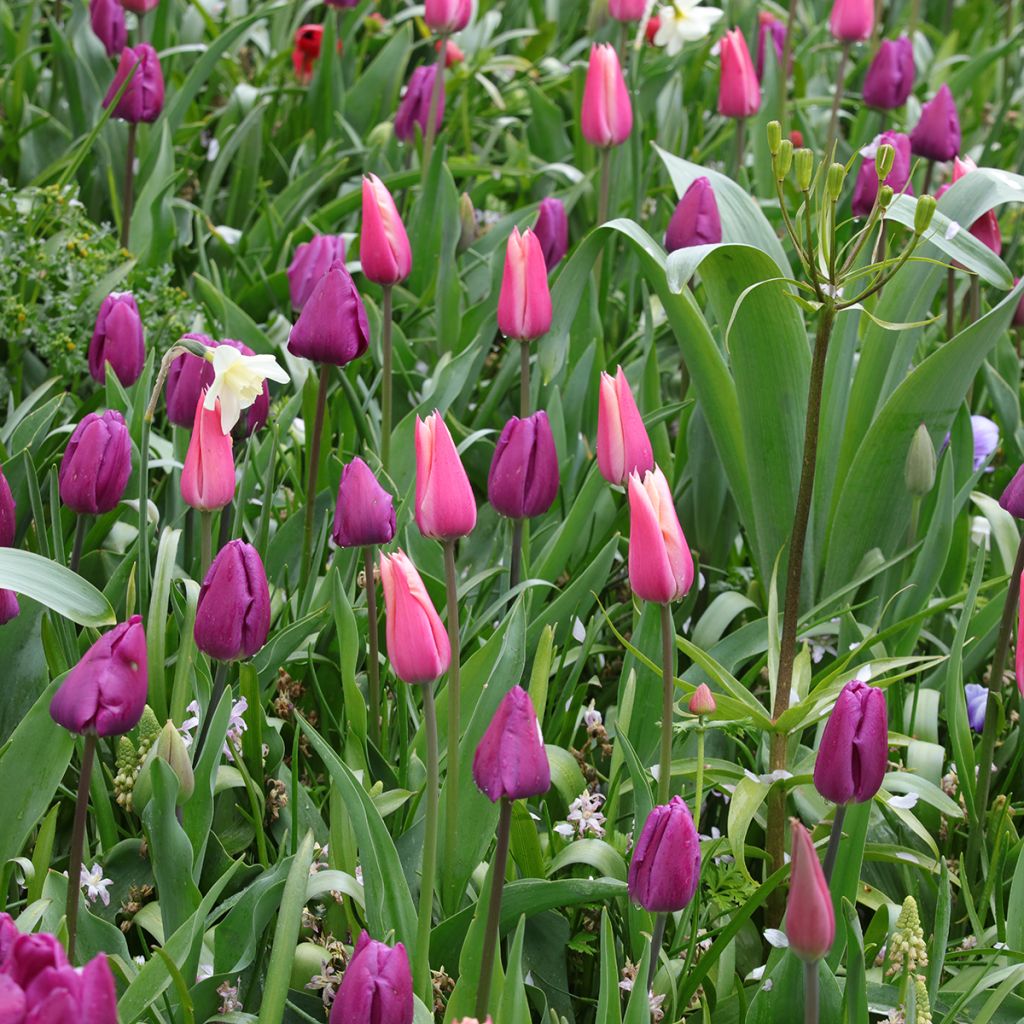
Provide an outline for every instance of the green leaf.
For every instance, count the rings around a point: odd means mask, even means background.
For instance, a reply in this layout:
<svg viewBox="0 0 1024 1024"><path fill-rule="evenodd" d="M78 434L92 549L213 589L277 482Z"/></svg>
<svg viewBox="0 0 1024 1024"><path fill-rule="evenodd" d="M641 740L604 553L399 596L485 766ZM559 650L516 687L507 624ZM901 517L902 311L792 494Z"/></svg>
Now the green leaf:
<svg viewBox="0 0 1024 1024"><path fill-rule="evenodd" d="M147 701L160 721L166 720L168 711L166 695L165 672L166 639L169 595L181 531L165 528L161 536L154 568L153 584L146 630L147 652L148 688Z"/></svg>
<svg viewBox="0 0 1024 1024"><path fill-rule="evenodd" d="M846 929L848 952L846 960L847 976L843 991L843 1024L869 1024L866 982L864 940L855 904L844 898L842 902L842 911Z"/></svg>
<svg viewBox="0 0 1024 1024"><path fill-rule="evenodd" d="M620 976L616 954L615 941L608 910L603 908L601 920L600 983L595 1024L622 1024L619 982Z"/></svg>
<svg viewBox="0 0 1024 1024"><path fill-rule="evenodd" d="M557 854L548 867L547 874L551 876L568 866L577 865L585 865L599 871L601 875L625 881L627 874L626 864L621 854L605 841L591 838L582 838L571 842Z"/></svg>
<svg viewBox="0 0 1024 1024"><path fill-rule="evenodd" d="M9 589L31 598L79 625L96 628L116 623L116 617L107 599L86 580L63 565L34 553L14 548L1 548L0 553L0 589Z"/></svg>
<svg viewBox="0 0 1024 1024"><path fill-rule="evenodd" d="M526 994L523 975L522 960L524 933L526 918L521 916L508 954L507 967L497 1019L504 1024L531 1024L531 1017Z"/></svg>
<svg viewBox="0 0 1024 1024"><path fill-rule="evenodd" d="M745 843L747 831L771 789L770 783L744 776L735 787L729 806L727 830L731 849L736 862L750 878L745 859Z"/></svg>

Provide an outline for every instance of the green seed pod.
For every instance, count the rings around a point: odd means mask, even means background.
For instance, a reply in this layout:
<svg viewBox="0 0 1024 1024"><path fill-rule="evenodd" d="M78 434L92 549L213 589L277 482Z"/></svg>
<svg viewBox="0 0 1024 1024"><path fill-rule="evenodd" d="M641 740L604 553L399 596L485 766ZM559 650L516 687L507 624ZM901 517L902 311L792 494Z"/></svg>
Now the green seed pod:
<svg viewBox="0 0 1024 1024"><path fill-rule="evenodd" d="M839 198L841 194L846 175L845 167L839 163L832 163L829 168L827 179L827 187L830 198L834 202L838 202Z"/></svg>
<svg viewBox="0 0 1024 1024"><path fill-rule="evenodd" d="M906 459L904 473L907 489L913 497L922 497L928 493L934 485L936 472L936 453L926 426L922 422L914 433Z"/></svg>
<svg viewBox="0 0 1024 1024"><path fill-rule="evenodd" d="M794 153L794 162L797 188L802 192L808 192L813 177L814 169L814 159L812 151L807 148L801 148Z"/></svg>
<svg viewBox="0 0 1024 1024"><path fill-rule="evenodd" d="M782 128L779 120L773 120L767 124L767 134L769 150L773 157L778 153L782 139Z"/></svg>
<svg viewBox="0 0 1024 1024"><path fill-rule="evenodd" d="M775 171L777 180L782 181L788 175L792 165L794 148L791 140L787 138L781 141L778 153L775 158Z"/></svg>
<svg viewBox="0 0 1024 1024"><path fill-rule="evenodd" d="M879 205L882 209L886 209L892 201L894 193L892 187L887 185L882 185L879 191L879 195L878 199Z"/></svg>
<svg viewBox="0 0 1024 1024"><path fill-rule="evenodd" d="M930 195L922 195L917 200L914 221L914 229L916 234L921 235L929 228L936 208L936 201L934 197Z"/></svg>
<svg viewBox="0 0 1024 1024"><path fill-rule="evenodd" d="M478 228L474 206L469 194L465 192L460 195L459 206L460 230L460 238L457 251L462 252L469 248L476 240L478 236Z"/></svg>

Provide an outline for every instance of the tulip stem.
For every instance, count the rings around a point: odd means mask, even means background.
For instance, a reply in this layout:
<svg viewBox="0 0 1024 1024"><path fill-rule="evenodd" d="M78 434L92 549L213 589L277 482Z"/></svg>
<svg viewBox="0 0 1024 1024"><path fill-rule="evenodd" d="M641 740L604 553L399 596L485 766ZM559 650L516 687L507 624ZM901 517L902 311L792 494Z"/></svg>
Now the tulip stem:
<svg viewBox="0 0 1024 1024"><path fill-rule="evenodd" d="M788 71L791 58L793 33L795 28L796 12L796 0L789 0L782 59L779 71L780 111L779 118L784 136L788 130L787 120L788 92Z"/></svg>
<svg viewBox="0 0 1024 1024"><path fill-rule="evenodd" d="M850 52L850 42L844 42L841 49L841 55L831 113L829 131L825 153L825 160L834 160L833 150L837 139L838 121L840 105L843 97L845 76Z"/></svg>
<svg viewBox="0 0 1024 1024"><path fill-rule="evenodd" d="M476 1001L476 1017L481 1021L486 1020L488 1008L498 936L501 903L509 848L512 802L508 797L501 797L495 852L492 865L491 886L486 927L481 955L481 968Z"/></svg>
<svg viewBox="0 0 1024 1024"><path fill-rule="evenodd" d="M652 989L658 966L667 923L668 912L660 912L655 915L654 926L651 941L651 951L647 982L648 992ZM695 928L695 919L691 927Z"/></svg>
<svg viewBox="0 0 1024 1024"><path fill-rule="evenodd" d="M511 547L509 579L509 591L513 590L519 583L521 575L522 547L523 535L523 519L516 519L513 523L513 527Z"/></svg>
<svg viewBox="0 0 1024 1024"><path fill-rule="evenodd" d="M210 567L212 559L212 511L202 510L200 514L201 554L201 578L204 579Z"/></svg>
<svg viewBox="0 0 1024 1024"><path fill-rule="evenodd" d="M743 164L743 160L745 144L745 127L746 123L745 118L738 118L736 124L734 161L733 176L735 181L739 182L740 174Z"/></svg>
<svg viewBox="0 0 1024 1024"><path fill-rule="evenodd" d="M697 727L697 760L693 817L695 829L699 832L700 817L702 808L703 794L705 747L705 729L702 715Z"/></svg>
<svg viewBox="0 0 1024 1024"><path fill-rule="evenodd" d="M88 523L87 516L79 514L77 518L72 551L69 566L72 572L78 571Z"/></svg>
<svg viewBox="0 0 1024 1024"><path fill-rule="evenodd" d="M819 1024L819 962L816 960L804 963L804 981L805 1003L804 1020L805 1024Z"/></svg>
<svg viewBox="0 0 1024 1024"><path fill-rule="evenodd" d="M148 470L149 444L152 415L148 410L141 423L139 450L139 493L137 559L137 581L138 607L144 618L148 612L148 594L150 578L149 525L148 510ZM157 388L162 384L163 377L158 377ZM150 407L154 406L155 398L151 396Z"/></svg>
<svg viewBox="0 0 1024 1024"><path fill-rule="evenodd" d="M599 200L597 225L598 227L606 222L608 213L610 184L610 160L611 152L610 148L606 147L601 150L599 161ZM600 247L594 266L594 278L595 286L599 291L601 287L605 244Z"/></svg>
<svg viewBox="0 0 1024 1024"><path fill-rule="evenodd" d="M124 198L122 214L121 244L124 249L128 247L130 235L130 226L133 209L134 197L134 169L136 146L137 123L130 123L128 127L128 138L126 150L126 156L124 180Z"/></svg>
<svg viewBox="0 0 1024 1024"><path fill-rule="evenodd" d="M425 820L419 900L415 976L415 986L426 1005L433 1005L429 952L433 904L434 881L436 870L438 801L439 797L438 774L438 738L433 682L427 682L423 687L423 713L426 744L426 784L424 794Z"/></svg>
<svg viewBox="0 0 1024 1024"><path fill-rule="evenodd" d="M370 720L369 727L371 741L379 748L380 744L380 686L379 667L378 622L376 598L376 584L374 576L375 561L373 544L363 548L365 584L368 626L368 640L369 646L367 667Z"/></svg>
<svg viewBox="0 0 1024 1024"><path fill-rule="evenodd" d="M847 808L847 804L838 804L834 816L830 838L823 866L823 872L826 883L830 882L834 868L842 835L843 824Z"/></svg>
<svg viewBox="0 0 1024 1024"><path fill-rule="evenodd" d="M946 330L947 340L952 338L956 332L955 276L955 271L951 266L947 273L946 318Z"/></svg>
<svg viewBox="0 0 1024 1024"><path fill-rule="evenodd" d="M392 286L385 284L383 288L382 313L382 381L381 406L382 417L381 434L381 465L386 476L389 471L392 422L392 371L393 357L392 334Z"/></svg>
<svg viewBox="0 0 1024 1024"><path fill-rule="evenodd" d="M526 340L520 340L520 404L519 415L521 419L525 419L529 414L530 406L530 342Z"/></svg>
<svg viewBox="0 0 1024 1024"><path fill-rule="evenodd" d="M675 657L675 633L670 603L661 604L662 658L663 680L663 701L658 786L658 804L665 804L669 801L671 785L671 762L673 733L674 683Z"/></svg>
<svg viewBox="0 0 1024 1024"><path fill-rule="evenodd" d="M78 911L81 887L80 882L84 841L93 763L96 747L97 737L95 732L90 731L85 733L69 859L66 908L67 942L68 960L74 965Z"/></svg>
<svg viewBox="0 0 1024 1024"><path fill-rule="evenodd" d="M311 566L317 483L321 443L331 365L325 362L320 370L315 417L309 453L309 460L305 504L305 518L300 583L300 592L304 592L306 583Z"/></svg>
<svg viewBox="0 0 1024 1024"><path fill-rule="evenodd" d="M926 163L926 167L922 189L922 194L928 194L930 191L934 167L934 161L929 159Z"/></svg>
<svg viewBox="0 0 1024 1024"><path fill-rule="evenodd" d="M426 132L424 138L422 174L424 179L429 171L431 162L436 133L436 120L442 92L444 88L444 77L447 48L447 34L440 35L440 43L436 65L436 71L432 88Z"/></svg>
<svg viewBox="0 0 1024 1024"><path fill-rule="evenodd" d="M448 870L454 862L455 850L458 840L459 749L461 700L460 691L460 630L455 557L455 540L446 540L443 545L446 586L447 614L447 627L450 650L450 663L448 677L447 788L446 799L445 865Z"/></svg>
<svg viewBox="0 0 1024 1024"><path fill-rule="evenodd" d="M205 713L202 717L193 758L193 764L197 764L209 731L211 721L225 690L226 686L229 663L225 661L218 662L212 686L210 699Z"/></svg>

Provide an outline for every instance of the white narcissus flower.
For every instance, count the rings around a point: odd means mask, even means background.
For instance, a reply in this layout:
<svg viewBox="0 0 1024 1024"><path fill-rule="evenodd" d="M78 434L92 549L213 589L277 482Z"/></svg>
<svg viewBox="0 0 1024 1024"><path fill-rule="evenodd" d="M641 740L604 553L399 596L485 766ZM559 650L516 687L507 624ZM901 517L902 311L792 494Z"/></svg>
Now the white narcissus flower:
<svg viewBox="0 0 1024 1024"><path fill-rule="evenodd" d="M654 45L664 48L669 56L674 56L682 50L684 43L697 41L708 35L712 28L723 16L723 11L717 8L701 6L701 0L673 0L673 2L661 8L658 13L660 24L654 39Z"/></svg>
<svg viewBox="0 0 1024 1024"><path fill-rule="evenodd" d="M207 410L213 410L219 397L221 405L221 430L228 435L239 419L242 411L252 405L262 392L264 380L268 379L281 383L289 383L290 377L272 355L259 355L247 356L227 344L208 350L207 358L213 363L215 378L207 392L204 405Z"/></svg>

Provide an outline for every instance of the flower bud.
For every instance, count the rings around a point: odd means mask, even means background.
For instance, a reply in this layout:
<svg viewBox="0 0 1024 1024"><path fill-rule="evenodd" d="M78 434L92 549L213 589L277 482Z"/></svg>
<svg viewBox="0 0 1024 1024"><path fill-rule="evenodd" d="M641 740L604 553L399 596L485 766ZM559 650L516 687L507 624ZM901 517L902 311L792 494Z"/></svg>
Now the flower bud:
<svg viewBox="0 0 1024 1024"><path fill-rule="evenodd" d="M405 553L398 549L393 555L381 554L380 565L382 587L385 599L387 652L396 676L408 683L431 683L449 668L451 653L447 633L433 605L418 571Z"/></svg>
<svg viewBox="0 0 1024 1024"><path fill-rule="evenodd" d="M930 227L937 204L935 198L930 195L923 195L917 199L914 218L914 230L916 234L921 235Z"/></svg>
<svg viewBox="0 0 1024 1024"><path fill-rule="evenodd" d="M291 304L296 310L301 310L319 282L336 261L345 262L345 243L342 235L314 235L310 240L297 246L293 257L287 271Z"/></svg>
<svg viewBox="0 0 1024 1024"><path fill-rule="evenodd" d="M189 800L194 790L194 775L190 755L179 730L172 721L168 721L159 734L155 743L150 749L140 769L132 790L132 809L141 816L152 795L152 765L158 759L166 763L177 778L179 783L177 802L179 807Z"/></svg>
<svg viewBox="0 0 1024 1024"><path fill-rule="evenodd" d="M924 423L921 423L914 434L908 452L905 464L904 475L907 488L910 494L915 497L922 497L930 492L934 484L936 471L936 453L928 431Z"/></svg>
<svg viewBox="0 0 1024 1024"><path fill-rule="evenodd" d="M909 136L913 154L926 159L940 161L950 160L960 152L961 130L955 102L947 84L943 84L933 99L923 105L919 121Z"/></svg>
<svg viewBox="0 0 1024 1024"><path fill-rule="evenodd" d="M289 335L288 349L292 354L318 362L341 366L364 354L368 348L369 330L364 305L350 273L342 261L336 259L325 274L314 287Z"/></svg>
<svg viewBox="0 0 1024 1024"><path fill-rule="evenodd" d="M785 928L790 950L803 960L812 962L823 958L831 949L835 935L834 915L830 893L810 835L800 822L792 820L793 838L790 885L785 918Z"/></svg>
<svg viewBox="0 0 1024 1024"><path fill-rule="evenodd" d="M987 686L973 683L967 683L964 688L969 726L974 732L979 733L983 732L987 709L989 691Z"/></svg>
<svg viewBox="0 0 1024 1024"><path fill-rule="evenodd" d="M212 511L228 505L234 496L235 484L235 469L232 451L232 436L222 431L219 399L213 409L206 409L205 391L196 404L192 432L181 476L181 494L187 504L202 511Z"/></svg>
<svg viewBox="0 0 1024 1024"><path fill-rule="evenodd" d="M688 187L676 206L666 231L665 246L669 252L692 246L718 243L722 241L722 232L720 216L714 192L709 179L702 176L695 179Z"/></svg>
<svg viewBox="0 0 1024 1024"><path fill-rule="evenodd" d="M460 195L459 206L460 230L460 239L458 245L458 252L465 252L476 240L478 236L478 228L475 208L471 198L468 193L464 192Z"/></svg>
<svg viewBox="0 0 1024 1024"><path fill-rule="evenodd" d="M781 71L785 49L786 33L786 24L773 16L768 11L760 11L758 17L758 35L755 67L758 83L763 82L766 58L769 45L773 48L776 56L776 63L780 69L780 73L788 77L790 68Z"/></svg>
<svg viewBox="0 0 1024 1024"><path fill-rule="evenodd" d="M540 411L524 419L513 417L507 422L498 441L488 477L488 500L499 513L514 519L530 518L541 515L549 509L557 496L559 481L559 468L556 448L546 412Z"/></svg>
<svg viewBox="0 0 1024 1024"><path fill-rule="evenodd" d="M28 988L43 971L67 967L68 963L64 948L54 935L47 933L18 933L15 927L9 937L10 944L2 964L4 974L8 976L22 989Z"/></svg>
<svg viewBox="0 0 1024 1024"><path fill-rule="evenodd" d="M0 589L0 626L4 625L16 618L20 613L20 606L15 592L7 589Z"/></svg>
<svg viewBox="0 0 1024 1024"><path fill-rule="evenodd" d="M348 548L390 543L395 534L396 520L392 495L380 485L369 466L360 457L356 457L342 469L336 504L332 535L336 546Z"/></svg>
<svg viewBox="0 0 1024 1024"><path fill-rule="evenodd" d="M660 468L645 473L642 482L639 473L630 473L628 488L630 512L630 531L628 564L630 584L634 593L643 600L662 603L682 598L687 594L694 580L694 568L691 554L676 513L670 488Z"/></svg>
<svg viewBox="0 0 1024 1024"><path fill-rule="evenodd" d="M68 674L51 701L50 714L55 722L72 732L78 733L93 732L102 737L126 733L138 724L146 703L148 684L146 641L140 615L135 615L126 622L116 626L97 640Z"/></svg>
<svg viewBox="0 0 1024 1024"><path fill-rule="evenodd" d="M58 475L60 496L63 503L77 513L97 515L111 511L121 499L131 473L131 441L125 421L118 411L108 410L101 414L89 413L79 423L72 434L62 459Z"/></svg>
<svg viewBox="0 0 1024 1024"><path fill-rule="evenodd" d="M165 88L159 58L155 49L149 43L139 43L134 48L126 46L121 52L120 59L114 78L102 102L104 109L108 108L124 83L128 84L114 108L112 116L131 123L154 122L163 109Z"/></svg>
<svg viewBox="0 0 1024 1024"><path fill-rule="evenodd" d="M194 632L196 646L210 657L223 662L252 657L266 642L270 625L270 598L268 582L262 561L255 547L241 540L231 540L219 551L208 570L199 594Z"/></svg>
<svg viewBox="0 0 1024 1024"><path fill-rule="evenodd" d="M620 22L641 21L646 8L646 0L609 0L609 12L612 18Z"/></svg>
<svg viewBox="0 0 1024 1024"><path fill-rule="evenodd" d="M421 134L426 134L432 95L437 71L435 64L419 65L412 73L407 89L400 102L394 121L394 133L401 141L406 142L414 139L416 126L419 126ZM434 124L435 133L439 132L442 124L445 106L445 91L442 84L439 92Z"/></svg>
<svg viewBox="0 0 1024 1024"><path fill-rule="evenodd" d="M417 463L416 479L415 516L418 527L424 536L440 540L450 540L470 534L476 525L477 512L471 485L463 467L453 440L439 412L435 411L424 420L417 418L415 432L416 459Z"/></svg>
<svg viewBox="0 0 1024 1024"><path fill-rule="evenodd" d="M883 691L855 678L843 687L821 736L814 771L814 785L822 797L837 804L860 803L871 799L881 786L886 770L888 755L887 707Z"/></svg>
<svg viewBox="0 0 1024 1024"><path fill-rule="evenodd" d="M981 469L999 446L999 429L997 424L987 417L975 414L970 417L973 446L973 468L975 472Z"/></svg>
<svg viewBox="0 0 1024 1024"><path fill-rule="evenodd" d="M101 384L105 381L107 363L111 366L123 386L128 387L136 381L141 374L145 360L144 331L138 308L134 298L129 292L113 292L102 301L89 347L88 359L90 375Z"/></svg>
<svg viewBox="0 0 1024 1024"><path fill-rule="evenodd" d="M414 1013L413 986L408 956L402 942L392 948L371 938L364 930L360 935L345 971L330 1013L329 1024L355 1024L359 1022L378 1024L412 1024Z"/></svg>
<svg viewBox="0 0 1024 1024"><path fill-rule="evenodd" d="M697 889L701 866L700 844L690 811L680 796L674 796L667 804L655 806L648 815L632 855L628 876L628 890L631 900L652 913L680 911L690 904Z"/></svg>
<svg viewBox="0 0 1024 1024"><path fill-rule="evenodd" d="M797 188L802 192L807 192L810 188L811 181L813 176L814 166L813 154L810 149L800 148L794 154L794 162Z"/></svg>
<svg viewBox="0 0 1024 1024"><path fill-rule="evenodd" d="M0 547L9 547L14 545L16 530L16 504L8 482L0 466Z"/></svg>
<svg viewBox="0 0 1024 1024"><path fill-rule="evenodd" d="M841 164L837 163L832 163L829 168L827 175L826 184L829 195L833 202L837 202L841 194L846 175L845 167Z"/></svg>
<svg viewBox="0 0 1024 1024"><path fill-rule="evenodd" d="M887 142L878 147L875 160L875 168L879 181L883 181L887 178L893 167L895 161L896 153L894 146Z"/></svg>
<svg viewBox="0 0 1024 1024"><path fill-rule="evenodd" d="M689 701L688 708L691 713L700 716L706 716L714 714L717 709L717 704L711 691L706 683L701 683L695 690Z"/></svg>
<svg viewBox="0 0 1024 1024"><path fill-rule="evenodd" d="M892 201L894 196L893 188L889 185L883 184L880 189L878 195L878 199L879 207L884 210L888 208Z"/></svg>
<svg viewBox="0 0 1024 1024"><path fill-rule="evenodd" d="M643 474L655 467L651 443L623 369L619 366L614 377L602 371L600 383L597 436L597 459L600 472L609 483L622 485L626 483L632 472Z"/></svg>
<svg viewBox="0 0 1024 1024"><path fill-rule="evenodd" d="M794 144L791 139L787 138L781 141L777 156L775 160L775 174L778 181L784 180L789 173L793 162Z"/></svg>
<svg viewBox="0 0 1024 1024"><path fill-rule="evenodd" d="M782 140L782 130L781 123L777 120L771 120L767 126L767 133L769 152L774 157L778 154Z"/></svg>
<svg viewBox="0 0 1024 1024"><path fill-rule="evenodd" d="M836 39L847 43L867 40L872 34L875 19L874 0L835 0L829 21L830 31Z"/></svg>
<svg viewBox="0 0 1024 1024"><path fill-rule="evenodd" d="M526 691L517 685L506 693L479 743L474 755L472 770L476 786L495 804L503 797L513 800L543 795L551 786L550 768L538 720L531 700Z"/></svg>
<svg viewBox="0 0 1024 1024"><path fill-rule="evenodd" d="M552 320L552 306L547 274L548 270L540 242L529 228L522 234L514 227L506 245L506 255L497 310L498 327L505 336L519 340L533 340L545 334L550 328Z"/></svg>
<svg viewBox="0 0 1024 1024"><path fill-rule="evenodd" d="M718 102L718 113L724 116L743 119L752 116L758 112L761 103L760 86L745 39L740 29L735 28L726 32L720 43L720 53L721 69Z"/></svg>
<svg viewBox="0 0 1024 1024"><path fill-rule="evenodd" d="M908 36L902 36L895 40L882 40L865 77L862 92L863 101L868 105L883 110L896 109L905 103L913 87L916 73L915 68L912 42Z"/></svg>
<svg viewBox="0 0 1024 1024"><path fill-rule="evenodd" d="M609 43L593 45L590 54L581 110L581 130L585 139L594 146L604 148L621 145L632 131L633 116L630 98L616 51Z"/></svg>
<svg viewBox="0 0 1024 1024"><path fill-rule="evenodd" d="M537 221L533 230L542 250L547 271L550 273L566 254L568 247L568 220L565 207L561 200L553 197L547 197L540 202Z"/></svg>
<svg viewBox="0 0 1024 1024"><path fill-rule="evenodd" d="M94 33L103 44L108 57L119 55L127 44L127 31L124 8L117 0L90 0L89 7L90 24Z"/></svg>
<svg viewBox="0 0 1024 1024"><path fill-rule="evenodd" d="M861 151L864 158L859 168L851 203L851 211L855 217L867 216L871 212L877 196L880 201L883 197L879 193L879 163L892 152L893 162L884 180L885 185L896 191L912 193L910 183L911 159L909 138L901 133L886 131L874 139L872 143Z"/></svg>
<svg viewBox="0 0 1024 1024"><path fill-rule="evenodd" d="M404 225L389 190L376 175L370 174L362 179L362 230L359 252L362 272L369 280L382 285L393 285L405 279L411 271L412 261L411 247Z"/></svg>
<svg viewBox="0 0 1024 1024"><path fill-rule="evenodd" d="M999 499L999 505L1017 519L1024 519L1024 466L1021 466L1003 491ZM1024 644L1019 644L1020 648L1024 648Z"/></svg>
<svg viewBox="0 0 1024 1024"><path fill-rule="evenodd" d="M472 0L426 0L424 14L424 20L429 28L434 32L446 35L461 31L468 25L472 11Z"/></svg>

